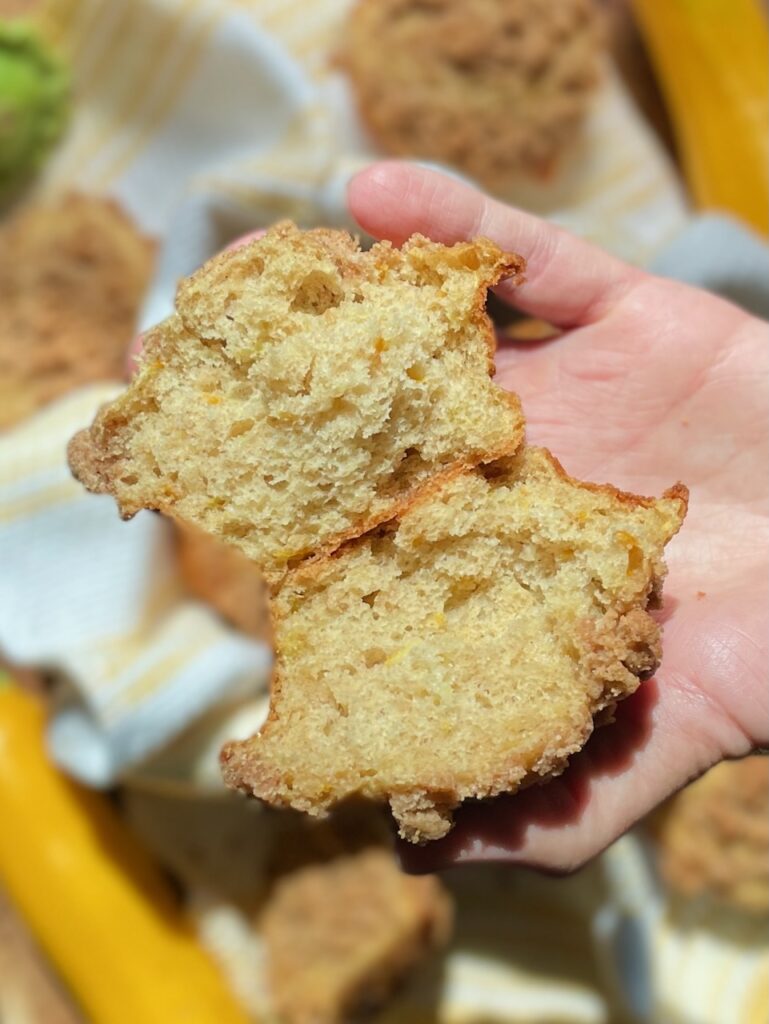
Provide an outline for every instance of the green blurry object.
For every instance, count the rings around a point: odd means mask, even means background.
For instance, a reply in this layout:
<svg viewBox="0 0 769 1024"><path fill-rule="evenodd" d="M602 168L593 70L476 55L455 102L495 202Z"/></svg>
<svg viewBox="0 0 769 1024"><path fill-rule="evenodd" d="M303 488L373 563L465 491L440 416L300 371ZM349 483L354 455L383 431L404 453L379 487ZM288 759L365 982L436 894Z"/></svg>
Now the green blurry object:
<svg viewBox="0 0 769 1024"><path fill-rule="evenodd" d="M33 179L66 126L69 108L70 87L68 71L32 22L0 19L0 204L5 203Z"/></svg>

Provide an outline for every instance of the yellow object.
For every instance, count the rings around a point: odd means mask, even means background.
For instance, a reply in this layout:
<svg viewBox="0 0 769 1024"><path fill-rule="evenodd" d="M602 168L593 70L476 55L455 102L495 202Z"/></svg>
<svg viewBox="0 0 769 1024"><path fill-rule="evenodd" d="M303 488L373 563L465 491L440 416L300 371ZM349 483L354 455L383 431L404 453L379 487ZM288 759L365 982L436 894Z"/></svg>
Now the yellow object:
<svg viewBox="0 0 769 1024"><path fill-rule="evenodd" d="M632 0L636 16L667 101L685 173L694 201L699 207L726 211L737 215L765 234L769 233L769 86L768 73L769 31L761 0Z"/></svg>
<svg viewBox="0 0 769 1024"><path fill-rule="evenodd" d="M246 1024L247 1017L236 1003L212 962L200 947L162 875L126 829L105 798L69 782L50 765L45 752L43 734L44 716L40 703L0 677L0 880L93 1024Z"/></svg>
<svg viewBox="0 0 769 1024"><path fill-rule="evenodd" d="M744 1024L765 1024L769 1017L769 969L762 971L756 979L752 990L747 1013L744 1019Z"/></svg>

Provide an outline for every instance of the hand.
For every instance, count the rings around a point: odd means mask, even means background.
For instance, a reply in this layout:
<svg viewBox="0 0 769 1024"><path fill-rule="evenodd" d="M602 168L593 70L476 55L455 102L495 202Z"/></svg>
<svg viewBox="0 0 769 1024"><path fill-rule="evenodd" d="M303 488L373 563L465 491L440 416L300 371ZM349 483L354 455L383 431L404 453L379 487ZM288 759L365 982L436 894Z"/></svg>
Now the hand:
<svg viewBox="0 0 769 1024"><path fill-rule="evenodd" d="M616 724L599 730L561 778L508 797L462 807L454 830L443 841L402 851L407 868L429 871L459 861L503 859L560 871L574 869L606 846L672 792L722 758L742 757L769 740L769 689L766 684L768 550L767 491L767 377L769 373L768 326L715 296L636 270L547 223L495 201L441 174L399 162L384 162L359 173L349 185L349 206L358 223L370 234L399 243L416 231L446 243L483 235L528 259L527 281L518 288L502 285L497 293L523 311L564 329L555 341L503 346L497 353L497 382L521 395L531 443L548 446L572 475L654 496L681 479L691 489L689 515L668 550L669 575L665 586L663 659L659 674L618 707Z"/></svg>

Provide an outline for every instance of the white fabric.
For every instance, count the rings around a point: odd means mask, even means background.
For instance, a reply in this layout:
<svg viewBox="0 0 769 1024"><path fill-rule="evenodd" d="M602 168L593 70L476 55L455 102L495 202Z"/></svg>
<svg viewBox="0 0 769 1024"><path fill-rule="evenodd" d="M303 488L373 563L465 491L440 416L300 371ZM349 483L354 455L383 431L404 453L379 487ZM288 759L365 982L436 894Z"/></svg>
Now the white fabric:
<svg viewBox="0 0 769 1024"><path fill-rule="evenodd" d="M769 320L769 247L763 239L745 225L733 218L716 214L705 214L692 219L664 250L656 255L650 267L655 273L710 290L732 301L757 316Z"/></svg>
<svg viewBox="0 0 769 1024"><path fill-rule="evenodd" d="M128 523L121 522L111 498L90 496L72 479L66 461L66 443L75 431L89 422L100 404L116 393L116 386L98 386L67 396L0 439L0 649L12 662L42 666L65 677L48 734L54 759L74 776L91 785L104 786L160 748L223 697L251 695L265 689L270 657L268 649L225 627L207 608L182 597L174 567L168 523L152 513L141 513Z"/></svg>

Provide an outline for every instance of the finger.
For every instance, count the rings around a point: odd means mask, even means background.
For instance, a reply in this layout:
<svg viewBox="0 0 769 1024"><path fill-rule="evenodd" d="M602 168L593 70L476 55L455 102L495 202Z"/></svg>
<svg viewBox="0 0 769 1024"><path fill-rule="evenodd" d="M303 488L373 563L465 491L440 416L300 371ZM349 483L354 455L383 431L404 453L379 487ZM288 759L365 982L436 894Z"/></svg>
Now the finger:
<svg viewBox="0 0 769 1024"><path fill-rule="evenodd" d="M143 335L138 333L131 342L127 351L125 367L126 376L130 379L138 368L143 349Z"/></svg>
<svg viewBox="0 0 769 1024"><path fill-rule="evenodd" d="M135 373L138 367L143 348L143 334L138 334L132 341L129 346L126 356L126 373L129 378ZM261 237L266 233L265 229L260 229L245 234L235 239L226 246L224 251L229 251L237 249Z"/></svg>
<svg viewBox="0 0 769 1024"><path fill-rule="evenodd" d="M251 242L263 237L266 233L266 229L259 229L240 236L232 241L226 246L224 251L229 251L238 249Z"/></svg>
<svg viewBox="0 0 769 1024"><path fill-rule="evenodd" d="M397 161L384 161L359 172L348 185L348 206L362 228L377 238L385 238L399 244L416 232L446 244L483 235L505 248L519 253L527 259L526 282L518 287L501 285L496 292L525 312L561 327L581 326L599 321L641 276L641 272L547 222L492 199L471 186L421 166Z"/></svg>

